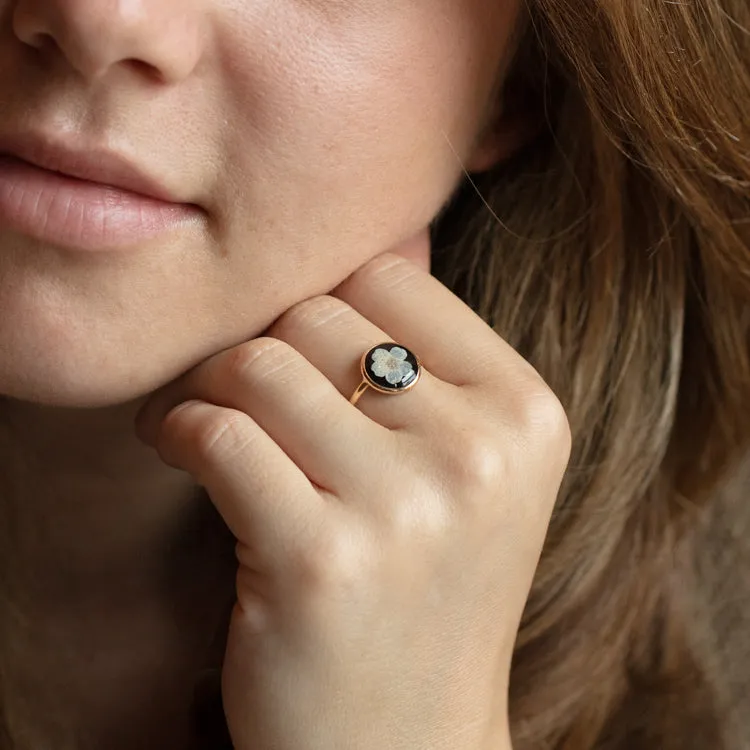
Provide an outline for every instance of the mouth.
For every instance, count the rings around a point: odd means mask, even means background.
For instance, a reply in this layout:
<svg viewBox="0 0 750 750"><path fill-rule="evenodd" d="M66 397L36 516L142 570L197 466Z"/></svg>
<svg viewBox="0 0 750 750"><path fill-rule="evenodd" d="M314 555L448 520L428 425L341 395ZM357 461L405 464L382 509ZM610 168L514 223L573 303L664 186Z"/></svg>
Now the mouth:
<svg viewBox="0 0 750 750"><path fill-rule="evenodd" d="M115 153L97 149L65 148L28 137L11 141L0 137L0 226L59 247L89 251L117 250L141 247L145 241L191 225L205 218L205 212L194 204L189 203L145 172Z"/></svg>
<svg viewBox="0 0 750 750"><path fill-rule="evenodd" d="M67 177L125 191L168 204L191 205L169 188L150 175L146 171L115 152L82 142L73 145L63 144L32 134L6 136L0 135L0 155L20 160L38 168Z"/></svg>

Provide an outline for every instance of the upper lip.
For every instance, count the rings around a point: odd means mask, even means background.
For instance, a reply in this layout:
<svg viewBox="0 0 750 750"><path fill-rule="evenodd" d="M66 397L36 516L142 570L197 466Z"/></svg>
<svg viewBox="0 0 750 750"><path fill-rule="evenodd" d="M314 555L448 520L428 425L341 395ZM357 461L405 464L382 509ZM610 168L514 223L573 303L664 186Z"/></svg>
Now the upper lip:
<svg viewBox="0 0 750 750"><path fill-rule="evenodd" d="M147 173L124 157L112 151L93 145L80 144L72 145L27 133L16 136L0 136L0 155L16 157L43 169L61 173L68 176L130 191L160 201L170 203L183 203L169 189Z"/></svg>

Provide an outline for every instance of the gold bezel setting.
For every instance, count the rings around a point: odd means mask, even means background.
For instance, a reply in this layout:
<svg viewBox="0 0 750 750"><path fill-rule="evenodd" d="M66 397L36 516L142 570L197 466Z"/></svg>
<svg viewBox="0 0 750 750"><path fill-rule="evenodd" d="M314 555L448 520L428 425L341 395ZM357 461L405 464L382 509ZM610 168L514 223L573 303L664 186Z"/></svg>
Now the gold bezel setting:
<svg viewBox="0 0 750 750"><path fill-rule="evenodd" d="M388 394L397 394L406 392L415 386L421 375L421 364L418 358L409 350L401 345L394 342L385 342L371 348L363 354L360 364L361 373L368 385L378 392Z"/></svg>

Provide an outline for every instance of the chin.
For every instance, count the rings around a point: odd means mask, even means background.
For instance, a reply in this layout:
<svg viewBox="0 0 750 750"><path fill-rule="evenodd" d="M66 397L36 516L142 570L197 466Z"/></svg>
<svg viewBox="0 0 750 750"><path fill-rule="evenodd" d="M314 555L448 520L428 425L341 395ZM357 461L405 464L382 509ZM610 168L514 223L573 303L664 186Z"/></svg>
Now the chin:
<svg viewBox="0 0 750 750"><path fill-rule="evenodd" d="M21 401L48 406L85 409L104 408L123 404L144 397L178 376L186 367L183 361L171 361L168 352L161 358L154 356L154 350L146 345L140 350L122 347L115 341L106 342L106 337L101 337L96 345L92 339L77 340L70 337L64 342L51 343L48 339L43 343L30 337L24 339L5 335L0 338L0 394Z"/></svg>
<svg viewBox="0 0 750 750"><path fill-rule="evenodd" d="M45 406L81 409L97 409L122 405L143 398L172 380L194 365L201 356L195 349L195 341L188 338L189 333L176 327L175 335L167 337L163 331L127 320L124 326L116 319L103 320L92 314L78 314L77 318L91 321L85 325L75 321L76 315L54 317L50 314L24 310L24 315L17 314L13 325L8 319L0 321L0 394L16 400Z"/></svg>
<svg viewBox="0 0 750 750"><path fill-rule="evenodd" d="M38 361L36 366L13 370L0 365L0 394L21 401L46 406L79 409L92 409L116 406L141 398L160 386L150 383L144 373L135 378L132 373L119 373L81 367L66 370L44 368Z"/></svg>

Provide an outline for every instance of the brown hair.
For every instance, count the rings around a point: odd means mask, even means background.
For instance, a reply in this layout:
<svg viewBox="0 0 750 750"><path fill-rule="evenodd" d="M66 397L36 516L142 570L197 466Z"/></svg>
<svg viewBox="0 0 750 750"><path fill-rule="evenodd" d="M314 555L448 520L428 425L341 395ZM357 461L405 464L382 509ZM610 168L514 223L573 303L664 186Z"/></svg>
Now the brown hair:
<svg viewBox="0 0 750 750"><path fill-rule="evenodd" d="M540 127L539 136L511 161L465 185L436 227L435 273L465 299L538 369L566 407L574 439L573 452L519 634L511 682L511 714L515 750L534 749L739 747L739 694L750 687L750 649L737 636L750 622L750 554L740 525L750 532L749 472L741 474L750 457L750 9L747 0L670 3L660 0L532 0L523 39L505 90L510 108L522 108ZM732 572L734 583L715 589Z"/></svg>
<svg viewBox="0 0 750 750"><path fill-rule="evenodd" d="M742 729L738 702L750 665L750 652L735 635L750 624L750 552L741 528L750 531L750 505L743 497L750 485L750 363L748 329L750 322L750 7L746 0L669 3L664 0L530 0L515 60L505 86L505 111L521 113L537 136L522 151L493 171L466 182L435 225L434 272L465 299L538 369L566 407L574 438L573 452L519 634L511 684L511 715L515 750L738 747Z"/></svg>

